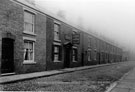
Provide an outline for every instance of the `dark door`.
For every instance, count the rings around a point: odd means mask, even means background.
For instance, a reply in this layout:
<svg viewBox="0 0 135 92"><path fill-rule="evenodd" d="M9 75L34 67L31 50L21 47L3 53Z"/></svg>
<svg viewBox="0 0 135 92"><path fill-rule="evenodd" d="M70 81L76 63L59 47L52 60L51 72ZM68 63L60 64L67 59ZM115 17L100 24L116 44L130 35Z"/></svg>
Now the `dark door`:
<svg viewBox="0 0 135 92"><path fill-rule="evenodd" d="M69 68L70 67L71 55L71 50L70 46L66 45L68 46L65 46L65 50L64 54L65 52L64 61L64 66L65 68Z"/></svg>
<svg viewBox="0 0 135 92"><path fill-rule="evenodd" d="M1 69L1 73L10 73L14 72L14 40L12 39L7 38L3 38L2 41L2 60Z"/></svg>
<svg viewBox="0 0 135 92"><path fill-rule="evenodd" d="M81 61L83 67L84 65L84 53L82 53L82 56Z"/></svg>

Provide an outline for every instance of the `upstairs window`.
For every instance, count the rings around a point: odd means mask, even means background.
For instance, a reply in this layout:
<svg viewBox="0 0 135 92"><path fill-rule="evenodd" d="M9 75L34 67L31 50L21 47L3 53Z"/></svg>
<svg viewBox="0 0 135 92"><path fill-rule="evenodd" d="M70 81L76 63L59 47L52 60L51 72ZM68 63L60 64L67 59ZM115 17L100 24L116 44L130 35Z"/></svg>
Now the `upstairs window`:
<svg viewBox="0 0 135 92"><path fill-rule="evenodd" d="M60 25L56 23L54 25L54 40L60 40Z"/></svg>
<svg viewBox="0 0 135 92"><path fill-rule="evenodd" d="M95 41L95 47L97 50L98 43L96 38Z"/></svg>
<svg viewBox="0 0 135 92"><path fill-rule="evenodd" d="M88 48L89 47L91 47L91 38L89 38Z"/></svg>
<svg viewBox="0 0 135 92"><path fill-rule="evenodd" d="M27 11L24 11L24 31L28 33L34 33L34 14Z"/></svg>

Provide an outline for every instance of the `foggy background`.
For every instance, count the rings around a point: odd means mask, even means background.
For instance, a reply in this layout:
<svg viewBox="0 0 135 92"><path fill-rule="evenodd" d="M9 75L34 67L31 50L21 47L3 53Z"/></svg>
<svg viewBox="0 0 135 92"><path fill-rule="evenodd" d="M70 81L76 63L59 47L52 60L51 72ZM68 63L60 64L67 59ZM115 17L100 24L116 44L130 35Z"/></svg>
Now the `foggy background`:
<svg viewBox="0 0 135 92"><path fill-rule="evenodd" d="M87 32L91 32L105 39L106 39L127 51L130 51L131 53L135 53L135 11L135 1L133 0L35 0L35 3L39 6L40 6L53 13L59 16L64 19L69 21L85 29L86 29Z"/></svg>

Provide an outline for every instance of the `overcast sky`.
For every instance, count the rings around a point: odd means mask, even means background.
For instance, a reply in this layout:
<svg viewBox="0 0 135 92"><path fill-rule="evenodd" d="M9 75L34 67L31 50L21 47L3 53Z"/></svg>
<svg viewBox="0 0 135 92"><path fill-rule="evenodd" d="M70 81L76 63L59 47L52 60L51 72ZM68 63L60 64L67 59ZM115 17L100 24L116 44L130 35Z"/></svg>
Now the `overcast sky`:
<svg viewBox="0 0 135 92"><path fill-rule="evenodd" d="M94 31L98 33L99 34L103 35L108 38L113 40L117 43L124 47L131 49L131 48L135 50L135 1L133 0L35 0L37 4L43 7L47 10L51 12L55 13L59 10L61 10L65 12L66 18L67 20L72 21L72 22L78 24L79 22L83 22L80 24L83 25L85 29L90 29L90 31L94 32Z"/></svg>

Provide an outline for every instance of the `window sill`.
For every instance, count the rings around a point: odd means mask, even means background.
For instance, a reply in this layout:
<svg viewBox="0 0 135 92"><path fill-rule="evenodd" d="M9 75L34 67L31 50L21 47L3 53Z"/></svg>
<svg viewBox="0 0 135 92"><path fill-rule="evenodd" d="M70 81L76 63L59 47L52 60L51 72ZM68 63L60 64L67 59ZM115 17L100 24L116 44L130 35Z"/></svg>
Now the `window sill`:
<svg viewBox="0 0 135 92"><path fill-rule="evenodd" d="M54 45L61 45L61 42L53 42Z"/></svg>
<svg viewBox="0 0 135 92"><path fill-rule="evenodd" d="M55 39L53 40L56 42L61 42L61 40Z"/></svg>
<svg viewBox="0 0 135 92"><path fill-rule="evenodd" d="M91 60L88 60L89 63Z"/></svg>
<svg viewBox="0 0 135 92"><path fill-rule="evenodd" d="M36 62L32 61L24 61L23 64L36 64Z"/></svg>
<svg viewBox="0 0 135 92"><path fill-rule="evenodd" d="M52 61L55 62L60 62L62 61L56 60Z"/></svg>
<svg viewBox="0 0 135 92"><path fill-rule="evenodd" d="M72 62L78 62L74 60L73 60Z"/></svg>
<svg viewBox="0 0 135 92"><path fill-rule="evenodd" d="M36 36L36 34L32 32L24 31L22 32L25 34Z"/></svg>

